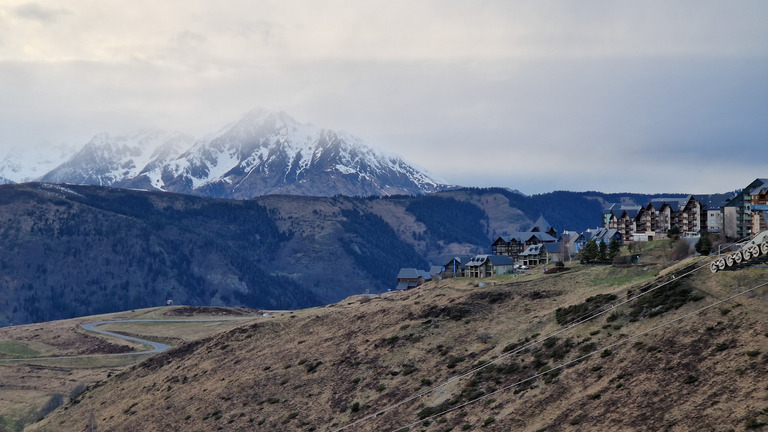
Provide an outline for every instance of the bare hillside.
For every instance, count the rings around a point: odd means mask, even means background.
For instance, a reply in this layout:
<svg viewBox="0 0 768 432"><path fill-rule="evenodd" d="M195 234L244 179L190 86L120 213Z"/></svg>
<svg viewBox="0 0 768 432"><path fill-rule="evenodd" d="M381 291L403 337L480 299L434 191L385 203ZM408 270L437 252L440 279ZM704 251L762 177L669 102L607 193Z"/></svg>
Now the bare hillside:
<svg viewBox="0 0 768 432"><path fill-rule="evenodd" d="M486 280L482 287L467 279L434 282L410 291L375 297L356 297L326 307L281 313L215 336L178 347L105 380L28 430L36 431L85 430L89 427L112 431L160 430L198 431L225 430L331 431L566 430L742 430L768 422L766 288L758 288L724 303L716 302L767 282L765 269L749 269L712 275L706 268L681 277L699 264L695 262L665 270L655 266L627 268L581 267L555 275L534 275ZM609 310L591 321L574 325L585 312ZM625 299L645 293L628 303Z"/></svg>

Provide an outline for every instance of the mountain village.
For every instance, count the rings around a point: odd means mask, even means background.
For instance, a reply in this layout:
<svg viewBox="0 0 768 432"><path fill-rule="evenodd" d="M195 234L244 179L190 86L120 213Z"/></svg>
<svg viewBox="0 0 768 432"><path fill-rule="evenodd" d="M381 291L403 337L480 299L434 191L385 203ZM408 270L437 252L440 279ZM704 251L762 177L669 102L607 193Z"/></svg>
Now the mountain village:
<svg viewBox="0 0 768 432"><path fill-rule="evenodd" d="M733 198L720 202L699 199L692 195L682 198L655 199L644 205L630 205L614 203L605 206L602 216L603 226L581 232L565 231L558 233L541 215L530 229L497 238L490 246L490 254L453 256L440 266L432 266L429 271L403 267L398 273L396 289L401 290L416 287L435 278L463 277L476 279L528 270L532 267L552 264L556 267L564 267L565 262L577 259L592 261L581 256L588 243L593 243L604 250L613 250L639 242L647 242L676 236L694 240L710 234L721 234L725 239L737 240L744 239L768 228L766 220L761 214L768 214L768 178L757 178Z"/></svg>

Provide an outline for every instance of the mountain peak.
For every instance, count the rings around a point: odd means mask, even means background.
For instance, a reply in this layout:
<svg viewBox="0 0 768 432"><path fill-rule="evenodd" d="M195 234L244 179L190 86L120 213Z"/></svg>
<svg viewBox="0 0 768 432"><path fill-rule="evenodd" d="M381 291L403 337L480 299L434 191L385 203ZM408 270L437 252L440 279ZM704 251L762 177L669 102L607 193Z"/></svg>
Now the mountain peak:
<svg viewBox="0 0 768 432"><path fill-rule="evenodd" d="M223 198L249 198L269 194L291 194L325 196L336 195L362 196L400 194L419 194L447 188L443 182L421 168L406 161L400 156L373 146L350 134L320 128L308 123L300 123L285 112L253 109L217 132L195 142L189 136L152 129L145 129L118 136L103 133L96 135L76 154L41 178L48 182L90 184L160 190Z"/></svg>

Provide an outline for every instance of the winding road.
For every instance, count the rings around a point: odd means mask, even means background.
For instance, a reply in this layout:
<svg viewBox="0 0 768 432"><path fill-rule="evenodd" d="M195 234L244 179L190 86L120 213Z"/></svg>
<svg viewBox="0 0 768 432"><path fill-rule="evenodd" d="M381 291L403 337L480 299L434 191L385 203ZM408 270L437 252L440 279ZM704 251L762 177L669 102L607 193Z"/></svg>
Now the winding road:
<svg viewBox="0 0 768 432"><path fill-rule="evenodd" d="M257 319L256 317L251 316L247 317L210 319L165 320L159 319L134 319L101 321L79 325L84 329L88 331L129 341L141 343L151 346L151 350L120 353L74 355L41 357L14 358L0 359L0 362L7 362L37 360L64 359L122 356L155 354L161 353L171 348L169 345L99 329L95 327L107 324L126 323L175 323L208 322L245 321Z"/></svg>

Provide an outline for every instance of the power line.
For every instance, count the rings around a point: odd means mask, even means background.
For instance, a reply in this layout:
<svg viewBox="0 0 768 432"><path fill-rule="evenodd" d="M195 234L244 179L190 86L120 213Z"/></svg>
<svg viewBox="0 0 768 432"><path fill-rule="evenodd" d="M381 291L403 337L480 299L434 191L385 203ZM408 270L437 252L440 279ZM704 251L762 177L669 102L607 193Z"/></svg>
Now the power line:
<svg viewBox="0 0 768 432"><path fill-rule="evenodd" d="M452 377L438 385L409 397L339 428L334 430L334 432L339 432L366 421L384 414L407 403L432 393L439 389L444 387L451 383L467 377L489 366L514 355L518 354L522 351L572 329L584 323L592 320L623 305L635 300L673 282L677 278L683 278L701 269L709 266L709 264L698 267L681 275L673 275L673 278L653 288L643 291L642 289L638 295L628 298L624 301L606 308L604 306L595 311L586 314L580 317L570 325L564 328L552 332L543 338L535 339L507 353L504 353L492 360L484 364L459 375Z"/></svg>
<svg viewBox="0 0 768 432"><path fill-rule="evenodd" d="M665 327L711 308L768 285L768 281L750 289L730 296L726 298L684 315L673 319L653 327L647 330L593 351L578 358L552 368L544 372L538 373L530 377L477 398L415 422L393 430L398 430L407 427L413 427L427 420L433 419L463 408L467 406L483 400L540 377L579 362L598 353L638 338L661 328Z"/></svg>

